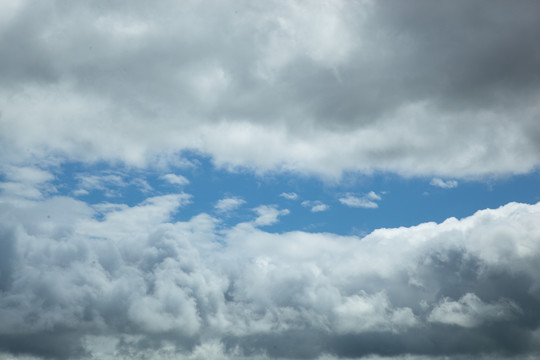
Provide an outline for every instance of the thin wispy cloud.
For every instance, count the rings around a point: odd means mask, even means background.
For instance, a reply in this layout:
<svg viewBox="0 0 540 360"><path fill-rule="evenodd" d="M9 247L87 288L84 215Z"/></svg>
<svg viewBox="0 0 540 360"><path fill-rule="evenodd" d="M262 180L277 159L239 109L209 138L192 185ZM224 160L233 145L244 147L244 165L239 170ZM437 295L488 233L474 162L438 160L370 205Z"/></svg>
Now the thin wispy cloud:
<svg viewBox="0 0 540 360"><path fill-rule="evenodd" d="M322 212L327 210L330 208L329 205L325 204L320 201L312 201L306 200L301 203L302 206L310 208L311 213L312 212Z"/></svg>
<svg viewBox="0 0 540 360"><path fill-rule="evenodd" d="M372 191L369 192L369 193L359 196L352 194L346 194L345 196L338 198L339 202L346 206L360 208L364 208L371 209L378 208L378 201L383 200L379 195Z"/></svg>
<svg viewBox="0 0 540 360"><path fill-rule="evenodd" d="M166 174L161 177L161 178L167 182L174 185L182 186L187 185L189 184L189 180L185 177L181 175L173 174Z"/></svg>
<svg viewBox="0 0 540 360"><path fill-rule="evenodd" d="M221 199L215 204L214 208L217 212L222 213L227 213L237 209L246 203L246 201L239 197L234 196L232 197L228 197Z"/></svg>
<svg viewBox="0 0 540 360"><path fill-rule="evenodd" d="M434 178L430 181L430 185L437 187L439 187L445 189L449 189L456 188L458 185L458 181L454 180L446 180L446 181L440 178Z"/></svg>
<svg viewBox="0 0 540 360"><path fill-rule="evenodd" d="M292 192L287 193L283 192L285 193L281 193L280 196L286 199L291 200L296 200L298 199L298 195L296 193Z"/></svg>

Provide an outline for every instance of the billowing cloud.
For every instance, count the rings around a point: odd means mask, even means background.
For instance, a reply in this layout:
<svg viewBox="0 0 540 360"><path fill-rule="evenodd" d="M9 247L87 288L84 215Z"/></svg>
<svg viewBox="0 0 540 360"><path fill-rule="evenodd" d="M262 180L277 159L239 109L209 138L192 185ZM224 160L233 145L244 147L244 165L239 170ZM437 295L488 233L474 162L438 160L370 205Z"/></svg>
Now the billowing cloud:
<svg viewBox="0 0 540 360"><path fill-rule="evenodd" d="M540 206L512 203L498 209L481 211L461 220L451 218L440 224L426 223L409 228L379 229L363 238L296 231L277 234L263 231L258 226L273 224L288 211L269 206L257 207L253 219L224 229L217 219L203 212L187 221L173 221L171 215L191 200L187 193L152 197L135 206L112 204L91 205L65 197L54 197L44 200L28 200L23 204L3 196L0 206L0 289L0 352L49 358L166 358L180 354L194 360L206 356L227 359L315 358L320 360L373 355L390 356L407 353L425 360L437 355L461 360L461 355L502 357L506 354L531 356L538 352L540 289L540 230L537 224Z"/></svg>
<svg viewBox="0 0 540 360"><path fill-rule="evenodd" d="M445 180L438 178L434 178L430 181L430 185L446 189L456 188L458 186L458 182L455 180Z"/></svg>
<svg viewBox="0 0 540 360"><path fill-rule="evenodd" d="M210 9L201 3L166 1L149 5L139 1L103 7L100 3L18 2L3 9L0 42L3 50L0 65L0 142L6 162L22 163L30 159L37 162L57 162L61 159L80 161L118 161L137 166L154 165L177 162L183 150L194 150L211 156L216 164L226 167L246 166L256 171L283 170L337 177L344 171L388 171L406 175L455 177L524 173L538 167L540 156L540 129L538 125L540 80L537 35L540 31L539 4L531 0L517 6L506 1L484 2L455 1L444 5L417 0L412 3L359 1L324 1L318 4L275 0L256 5L249 2L225 1Z"/></svg>
<svg viewBox="0 0 540 360"><path fill-rule="evenodd" d="M428 317L428 321L436 322L470 328L477 327L485 322L500 321L508 320L517 315L521 312L520 308L514 303L510 301L502 299L493 304L485 304L476 294L468 293L457 301L453 301L445 298L431 313Z"/></svg>
<svg viewBox="0 0 540 360"><path fill-rule="evenodd" d="M212 6L196 1L125 2L9 1L0 2L0 343L0 359L335 359L406 360L532 359L540 357L540 204L511 203L464 218L397 228L381 228L360 237L298 230L288 209L255 202L232 224L224 220L261 189L234 182L246 172L266 182L265 174L275 175L270 194L301 188L304 199L329 199L332 185L315 195L311 174L324 178L326 185L353 178L339 189L340 210L379 207L383 192L357 190L358 173L429 179L432 186L456 188L458 181L528 173L540 167L540 42L540 3L526 0L518 5L503 0L434 2L421 0L387 2L327 0L318 2L225 0ZM216 167L227 172L216 197L240 189L246 193L225 196L205 210L186 208L211 183L192 184L194 194L161 192L160 184L187 185L190 181L176 173L187 167L200 169L200 180ZM329 209L323 202L302 202L314 212ZM298 194L283 192L280 197L298 201ZM365 226L360 218L357 233Z"/></svg>
<svg viewBox="0 0 540 360"><path fill-rule="evenodd" d="M351 207L362 208L378 208L378 201L383 200L379 195L372 191L370 192L361 196L357 196L353 194L347 194L344 196L339 198L340 203L347 206Z"/></svg>

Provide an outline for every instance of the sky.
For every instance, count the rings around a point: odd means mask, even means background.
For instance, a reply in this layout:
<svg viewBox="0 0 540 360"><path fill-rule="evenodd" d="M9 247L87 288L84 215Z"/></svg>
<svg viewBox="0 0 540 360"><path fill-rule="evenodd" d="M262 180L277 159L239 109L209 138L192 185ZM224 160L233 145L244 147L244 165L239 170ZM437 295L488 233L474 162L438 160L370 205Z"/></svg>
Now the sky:
<svg viewBox="0 0 540 360"><path fill-rule="evenodd" d="M439 1L293 1L197 0L131 1L3 0L0 4L0 360L87 359L283 360L288 359L444 360L501 359L531 360L540 357L540 91L540 2L534 1L473 0Z"/></svg>

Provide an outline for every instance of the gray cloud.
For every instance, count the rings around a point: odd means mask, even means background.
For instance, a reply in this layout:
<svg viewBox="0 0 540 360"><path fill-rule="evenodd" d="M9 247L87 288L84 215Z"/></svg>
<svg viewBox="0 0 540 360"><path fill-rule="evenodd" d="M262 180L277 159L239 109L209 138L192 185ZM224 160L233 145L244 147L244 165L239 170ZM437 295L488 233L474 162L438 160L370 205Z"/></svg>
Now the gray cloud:
<svg viewBox="0 0 540 360"><path fill-rule="evenodd" d="M538 123L539 63L536 36L540 31L537 2L523 0L519 6L506 2L460 1L437 5L421 0L405 5L398 2L324 2L316 4L274 1L263 4L224 2L210 8L197 3L160 2L151 6L142 2L110 5L99 2L77 4L61 1L11 6L0 28L0 41L3 51L0 67L1 142L8 160L15 163L31 157L42 159L53 154L73 160L118 160L141 166L161 160L173 161L183 149L196 149L212 156L217 164L225 166L249 166L260 172L272 169L311 172L337 177L343 170L362 171L385 170L407 175L432 175L458 177L527 172L538 166L540 130Z"/></svg>
<svg viewBox="0 0 540 360"><path fill-rule="evenodd" d="M263 231L259 226L275 222L286 211L267 206L258 207L252 221L224 228L217 219L203 213L186 222L171 222L170 215L189 201L188 194L153 197L136 206L91 206L73 199L57 197L46 200L28 200L23 204L4 197L0 207L1 246L0 352L49 358L167 358L182 353L188 358L307 358L328 359L377 355L402 358L405 353L427 359L448 356L453 359L490 354L494 357L531 356L538 353L540 286L538 278L540 252L537 221L540 205L510 204L495 210L485 210L463 220L449 219L441 224L427 223L410 228L380 229L363 238L300 232L276 234Z"/></svg>
<svg viewBox="0 0 540 360"><path fill-rule="evenodd" d="M0 145L2 149L0 196L0 359L165 359L180 356L190 359L356 358L377 359L533 359L540 353L540 254L538 221L540 206L512 203L498 209L479 211L471 217L396 229L379 229L364 237L295 231L277 234L263 230L290 212L269 204L253 208L252 219L230 227L209 214L201 213L187 221L173 222L172 215L192 200L184 193L149 198L135 206L107 203L93 205L56 194L51 173L43 170L68 161L102 162L142 167L190 166L181 152L191 150L209 155L219 167L246 167L258 173L273 170L338 177L345 171L390 171L401 175L433 177L435 186L452 187L454 183L442 180L529 172L538 167L540 157L539 96L540 90L539 3L532 1L457 1L442 4L425 1L354 2L226 1L210 6L197 2L126 3L43 1L38 3L5 1L0 4ZM81 174L77 195L133 185L143 192L151 188L143 179L127 180L121 173ZM377 208L380 196L372 192L364 195L346 194L339 201L350 206ZM215 209L218 213L244 204L240 198L230 198ZM162 180L182 185L188 181L171 173ZM286 199L297 199L296 193L282 193Z"/></svg>

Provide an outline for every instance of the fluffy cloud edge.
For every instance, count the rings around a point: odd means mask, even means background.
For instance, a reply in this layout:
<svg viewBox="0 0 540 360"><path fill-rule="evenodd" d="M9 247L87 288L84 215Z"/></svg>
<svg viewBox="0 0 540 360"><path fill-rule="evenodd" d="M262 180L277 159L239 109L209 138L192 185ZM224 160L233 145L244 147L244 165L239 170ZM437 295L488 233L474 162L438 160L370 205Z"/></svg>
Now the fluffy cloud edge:
<svg viewBox="0 0 540 360"><path fill-rule="evenodd" d="M283 341L283 357L294 358L308 355L315 358L344 355L340 342L355 339L361 343L373 339L382 344L397 339L420 357L426 349L409 338L414 335L421 339L461 333L458 344L466 344L468 331L475 331L477 340L492 341L489 327L520 329L533 339L540 323L522 328L525 314L529 314L540 301L540 283L536 279L540 254L539 203L533 205L510 203L497 209L486 209L460 220L451 218L439 224L426 223L408 228L379 229L364 237L302 232L270 233L260 228L272 224L289 211L275 206L261 206L254 209L254 220L229 227L217 226L219 220L203 213L183 222L171 222L171 213L191 200L187 193L149 198L137 206L89 206L83 202L65 197L57 197L42 201L31 200L22 205L3 198L0 207L3 255L13 259L2 263L0 309L5 322L0 328L0 348L23 350L4 342L20 333L42 339L44 332L57 328L78 329L72 341L86 351L100 352L91 346L103 341L93 335L96 331L106 330L113 341L110 350L118 355L137 350L157 358L184 349L185 356L195 356L207 345L214 344L225 359L256 357L280 358L271 345L275 340ZM337 344L325 343L306 352L286 342L287 337L297 338L302 333L312 341L325 334ZM58 350L54 342L40 346L59 353L75 349ZM495 356L504 349L504 344L487 348ZM531 345L521 345L523 355L538 349ZM515 288L508 290L498 281L512 281ZM35 322L25 321L37 309L40 314ZM81 311L85 308L94 314L85 321ZM367 355L359 347L348 357ZM53 339L61 339L67 334L52 331ZM445 355L452 358L457 350L451 347ZM41 305L43 300L57 304L51 308ZM94 217L96 210L104 214L100 221ZM115 305L121 298L124 309ZM256 338L256 352L250 352ZM39 355L39 349L26 348Z"/></svg>

